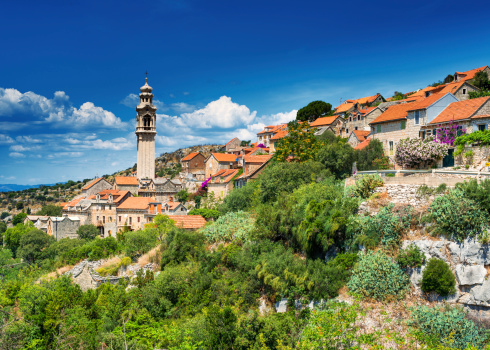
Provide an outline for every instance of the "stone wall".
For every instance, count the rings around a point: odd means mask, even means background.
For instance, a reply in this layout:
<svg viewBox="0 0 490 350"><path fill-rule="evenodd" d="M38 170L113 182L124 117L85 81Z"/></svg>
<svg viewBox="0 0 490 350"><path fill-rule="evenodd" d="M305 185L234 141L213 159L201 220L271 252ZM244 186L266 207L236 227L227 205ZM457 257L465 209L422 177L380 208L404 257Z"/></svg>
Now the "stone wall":
<svg viewBox="0 0 490 350"><path fill-rule="evenodd" d="M485 171L489 168L485 166L485 163L489 162L490 156L490 147L484 146L485 147L475 146L466 146L462 154L455 157L455 166L462 166L469 165L470 169L474 169L478 171ZM474 155L470 158L464 157L464 153L469 151L472 151Z"/></svg>

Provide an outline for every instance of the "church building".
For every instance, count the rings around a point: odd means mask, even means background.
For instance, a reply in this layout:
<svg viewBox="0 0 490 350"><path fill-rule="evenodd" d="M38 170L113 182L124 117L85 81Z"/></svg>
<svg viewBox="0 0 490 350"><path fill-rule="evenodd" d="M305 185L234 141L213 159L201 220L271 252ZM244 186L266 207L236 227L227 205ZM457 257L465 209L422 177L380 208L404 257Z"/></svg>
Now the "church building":
<svg viewBox="0 0 490 350"><path fill-rule="evenodd" d="M155 147L156 125L156 112L157 108L152 103L153 98L152 89L148 84L146 79L145 85L140 88L141 93L139 94L140 102L136 108L137 116L136 137L137 135L137 180L153 180L155 177Z"/></svg>

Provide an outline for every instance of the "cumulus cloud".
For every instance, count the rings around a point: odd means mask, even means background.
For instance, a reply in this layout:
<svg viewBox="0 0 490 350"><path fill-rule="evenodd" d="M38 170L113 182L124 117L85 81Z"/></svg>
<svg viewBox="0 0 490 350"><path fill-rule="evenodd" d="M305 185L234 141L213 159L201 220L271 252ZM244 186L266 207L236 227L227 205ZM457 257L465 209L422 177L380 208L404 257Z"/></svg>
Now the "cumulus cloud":
<svg viewBox="0 0 490 350"><path fill-rule="evenodd" d="M18 152L12 152L8 154L10 155L9 156L13 158L23 158L27 157L23 154Z"/></svg>
<svg viewBox="0 0 490 350"><path fill-rule="evenodd" d="M174 103L170 105L170 108L175 111L179 113L193 112L196 108L194 105L192 105L186 103L180 102L178 103Z"/></svg>
<svg viewBox="0 0 490 350"><path fill-rule="evenodd" d="M14 142L14 141L10 136L2 134L0 134L0 144L10 144Z"/></svg>
<svg viewBox="0 0 490 350"><path fill-rule="evenodd" d="M140 103L140 99L138 94L131 93L121 101L119 102L127 107L134 108ZM168 108L165 104L165 103L157 99L153 99L153 103L157 108L158 109L163 110L167 110Z"/></svg>
<svg viewBox="0 0 490 350"><path fill-rule="evenodd" d="M62 91L55 92L53 98L50 99L32 92L28 92L22 93L15 89L8 89L0 88L0 118L11 119L15 118L29 121L35 125L49 124L52 128L67 127L75 129L80 129L94 126L112 129L119 129L126 128L127 124L123 122L111 112L105 110L101 107L96 106L90 102L86 102L78 108L74 107L70 101L69 96ZM11 130L19 129L26 126L26 123L9 124L9 122L2 121L3 124Z"/></svg>
<svg viewBox="0 0 490 350"><path fill-rule="evenodd" d="M192 126L205 129L214 127L227 129L248 124L253 121L256 115L256 111L251 112L247 106L232 102L230 97L222 96L218 100L210 102L208 105L203 108L190 113L183 113L181 116L186 124Z"/></svg>

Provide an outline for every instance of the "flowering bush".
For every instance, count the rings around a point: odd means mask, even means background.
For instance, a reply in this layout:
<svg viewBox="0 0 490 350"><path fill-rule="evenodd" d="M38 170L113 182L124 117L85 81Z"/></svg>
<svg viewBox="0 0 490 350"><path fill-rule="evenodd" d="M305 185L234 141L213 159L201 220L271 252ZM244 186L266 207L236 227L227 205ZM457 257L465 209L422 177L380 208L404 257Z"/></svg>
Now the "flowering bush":
<svg viewBox="0 0 490 350"><path fill-rule="evenodd" d="M436 136L434 140L435 142L445 144L452 146L454 143L457 136L458 130L459 128L464 134L466 131L466 129L462 130L460 125L454 123L451 120L447 126L436 129Z"/></svg>
<svg viewBox="0 0 490 350"><path fill-rule="evenodd" d="M404 167L411 168L423 165L429 165L444 156L448 154L448 144L435 142L431 136L423 140L419 138L412 138L402 139L397 146L396 150L395 159L396 163Z"/></svg>
<svg viewBox="0 0 490 350"><path fill-rule="evenodd" d="M256 146L259 148L265 148L267 147L263 144L261 143Z"/></svg>
<svg viewBox="0 0 490 350"><path fill-rule="evenodd" d="M201 189L206 190L207 190L208 184L208 183L211 179L211 177L210 177L204 181L201 185Z"/></svg>

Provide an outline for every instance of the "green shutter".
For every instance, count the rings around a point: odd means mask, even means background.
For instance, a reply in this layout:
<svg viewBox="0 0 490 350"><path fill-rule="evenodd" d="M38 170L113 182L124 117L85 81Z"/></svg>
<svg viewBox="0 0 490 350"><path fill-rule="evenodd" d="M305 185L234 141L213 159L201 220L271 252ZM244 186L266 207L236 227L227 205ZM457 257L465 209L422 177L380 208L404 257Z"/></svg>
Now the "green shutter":
<svg viewBox="0 0 490 350"><path fill-rule="evenodd" d="M377 126L377 133L380 133L381 131L381 126L379 123Z"/></svg>
<svg viewBox="0 0 490 350"><path fill-rule="evenodd" d="M404 121L401 121L401 130L405 129L406 127L406 121L402 120Z"/></svg>

